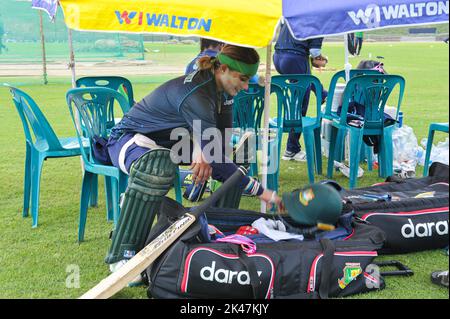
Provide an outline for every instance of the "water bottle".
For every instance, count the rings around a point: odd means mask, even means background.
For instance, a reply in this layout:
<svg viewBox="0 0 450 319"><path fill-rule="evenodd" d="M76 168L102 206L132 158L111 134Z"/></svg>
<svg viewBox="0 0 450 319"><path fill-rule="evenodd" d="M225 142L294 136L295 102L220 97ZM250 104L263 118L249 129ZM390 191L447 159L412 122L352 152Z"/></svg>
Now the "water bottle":
<svg viewBox="0 0 450 319"><path fill-rule="evenodd" d="M398 127L401 128L403 124L403 112L400 111L398 117Z"/></svg>

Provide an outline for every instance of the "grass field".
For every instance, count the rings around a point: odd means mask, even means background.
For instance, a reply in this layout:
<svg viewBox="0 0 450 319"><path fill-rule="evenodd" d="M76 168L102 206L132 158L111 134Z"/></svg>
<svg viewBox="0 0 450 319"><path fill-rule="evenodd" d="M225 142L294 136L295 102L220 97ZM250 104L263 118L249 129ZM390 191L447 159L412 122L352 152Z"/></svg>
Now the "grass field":
<svg viewBox="0 0 450 319"><path fill-rule="evenodd" d="M99 207L90 209L86 230L85 242L78 244L77 238L79 201L81 182L80 158L50 159L44 164L41 182L39 224L35 229L31 229L31 218L22 218L23 170L25 150L22 126L11 100L8 90L0 87L0 118L3 124L0 129L0 157L4 159L0 164L0 264L0 298L76 298L93 286L108 274L108 269L103 260L109 247L109 233L113 224L106 222L103 181L100 182ZM383 56L386 69L390 74L399 74L405 77L407 83L405 96L402 106L405 124L412 127L419 141L427 135L429 123L448 121L449 81L449 55L448 46L442 43L366 43L363 49L363 58ZM437 298L442 299L448 298L448 290L432 285L429 278L432 271L440 269L448 269L448 257L440 250L410 254L378 257L379 260L399 260L414 270L415 275L411 277L386 277L386 290L353 298L398 299L414 298L419 299ZM65 101L65 93L70 87L70 78L49 78L49 85L43 86L40 78L23 78L7 77L0 80L20 87L29 93L38 103L60 137L74 135L74 130ZM196 53L197 48L193 46L166 46L162 48L153 43L147 47L160 53L150 52L146 58L169 65L186 65ZM306 165L302 163L283 162L281 163L280 192L289 191L307 183ZM130 76L137 101L172 75L154 77L142 77ZM344 63L342 45L326 43L323 50L330 60L329 69L341 70ZM125 288L115 298L146 298L145 290L141 288ZM366 173L357 186L370 185L381 180L375 171ZM255 199L243 198L241 208L259 210L259 202ZM334 71L315 73L327 87ZM80 273L80 286L70 288L71 279L74 269ZM348 186L348 179L336 174L335 179L344 186ZM435 141L443 140L447 135L437 134ZM351 63L356 66L360 58L352 58ZM417 174L422 174L422 167L417 167ZM260 50L261 55L265 60L265 50ZM324 175L316 179L325 179Z"/></svg>

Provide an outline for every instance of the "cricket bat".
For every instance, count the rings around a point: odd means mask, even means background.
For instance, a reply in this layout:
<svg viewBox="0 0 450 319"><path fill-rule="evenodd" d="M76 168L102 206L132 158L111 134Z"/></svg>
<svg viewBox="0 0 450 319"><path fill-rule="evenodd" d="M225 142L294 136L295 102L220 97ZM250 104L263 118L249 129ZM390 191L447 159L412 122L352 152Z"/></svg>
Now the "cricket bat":
<svg viewBox="0 0 450 319"><path fill-rule="evenodd" d="M124 265L119 269L104 279L99 283L80 297L79 299L106 299L112 296L124 287L151 264L174 242L195 222L199 215L211 206L231 188L235 186L238 182L247 172L245 168L239 167L235 173L223 183L221 187L209 197L200 205L195 208L189 213L185 214L139 252Z"/></svg>

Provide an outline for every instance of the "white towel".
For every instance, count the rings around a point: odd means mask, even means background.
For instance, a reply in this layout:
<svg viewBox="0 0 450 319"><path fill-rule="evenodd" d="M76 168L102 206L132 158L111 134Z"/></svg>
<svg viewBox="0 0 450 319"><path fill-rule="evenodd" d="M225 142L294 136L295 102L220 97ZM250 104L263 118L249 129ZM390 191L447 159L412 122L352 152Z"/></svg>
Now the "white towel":
<svg viewBox="0 0 450 319"><path fill-rule="evenodd" d="M291 239L304 240L304 236L299 234L294 234L286 232L286 228L284 224L280 221L276 221L271 219L266 219L262 217L252 223L252 227L256 228L259 232L265 235L275 241L286 240Z"/></svg>

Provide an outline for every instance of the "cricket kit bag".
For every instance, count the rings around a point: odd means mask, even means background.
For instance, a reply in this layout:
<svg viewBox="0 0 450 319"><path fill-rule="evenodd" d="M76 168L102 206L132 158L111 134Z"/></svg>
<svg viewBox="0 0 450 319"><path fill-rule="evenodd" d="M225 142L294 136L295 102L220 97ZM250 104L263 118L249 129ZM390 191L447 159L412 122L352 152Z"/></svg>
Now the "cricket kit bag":
<svg viewBox="0 0 450 319"><path fill-rule="evenodd" d="M377 228L363 223L355 223L351 213L343 215L334 231L311 233L302 239L275 241L268 237L255 233L250 224L262 218L280 222L278 215L263 214L251 211L213 207L208 210L193 226L146 270L146 276L149 282L148 295L153 298L251 298L263 299L284 298L317 298L340 297L384 288L384 281L372 263L384 241L384 233ZM147 241L150 242L186 209L173 200L166 199L163 203L157 225L152 228ZM289 217L285 217L289 224L293 222Z"/></svg>
<svg viewBox="0 0 450 319"><path fill-rule="evenodd" d="M386 242L380 253L387 254L406 253L447 247L449 242L448 230L449 214L449 199L448 166L437 162L430 167L429 176L421 178L412 178L404 179L396 177L388 177L386 182L369 187L350 190L340 190L341 195L349 207L354 210L355 214L361 221L378 227L384 231L386 236Z"/></svg>

